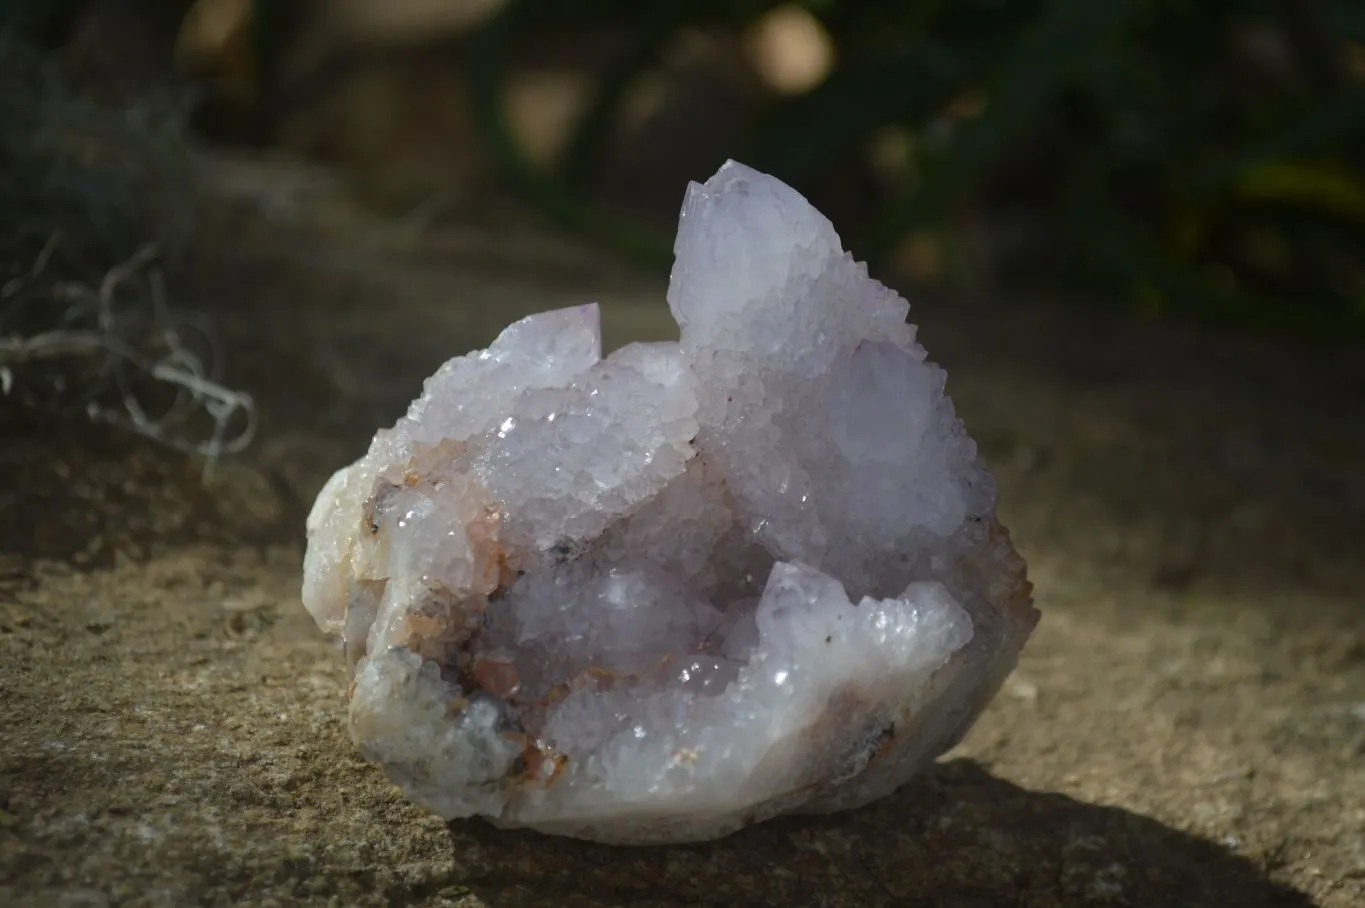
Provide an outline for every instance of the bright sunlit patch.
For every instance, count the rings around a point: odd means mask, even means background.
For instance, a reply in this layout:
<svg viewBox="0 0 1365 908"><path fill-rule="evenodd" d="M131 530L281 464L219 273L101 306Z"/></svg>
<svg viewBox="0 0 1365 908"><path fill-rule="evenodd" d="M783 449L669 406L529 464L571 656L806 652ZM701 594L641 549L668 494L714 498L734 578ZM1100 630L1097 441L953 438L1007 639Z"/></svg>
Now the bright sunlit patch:
<svg viewBox="0 0 1365 908"><path fill-rule="evenodd" d="M800 94L811 90L823 82L833 68L835 57L834 44L827 30L810 12L797 6L789 5L776 8L761 18L746 35L746 49L752 65L765 84L782 94Z"/></svg>

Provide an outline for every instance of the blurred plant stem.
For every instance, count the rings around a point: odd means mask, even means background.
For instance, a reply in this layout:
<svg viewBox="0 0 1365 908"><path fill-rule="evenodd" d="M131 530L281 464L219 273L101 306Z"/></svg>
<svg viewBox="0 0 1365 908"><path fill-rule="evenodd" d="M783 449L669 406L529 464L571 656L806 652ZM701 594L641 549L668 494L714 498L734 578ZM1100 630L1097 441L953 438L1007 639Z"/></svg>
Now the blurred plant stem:
<svg viewBox="0 0 1365 908"><path fill-rule="evenodd" d="M576 191L554 174L541 171L532 164L518 144L507 123L505 97L506 55L507 45L528 12L526 3L513 0L471 37L468 50L475 115L496 162L500 174L554 220L577 231L596 238L640 261L666 267L671 258L671 246L641 226L622 223L621 219L601 211L587 197Z"/></svg>

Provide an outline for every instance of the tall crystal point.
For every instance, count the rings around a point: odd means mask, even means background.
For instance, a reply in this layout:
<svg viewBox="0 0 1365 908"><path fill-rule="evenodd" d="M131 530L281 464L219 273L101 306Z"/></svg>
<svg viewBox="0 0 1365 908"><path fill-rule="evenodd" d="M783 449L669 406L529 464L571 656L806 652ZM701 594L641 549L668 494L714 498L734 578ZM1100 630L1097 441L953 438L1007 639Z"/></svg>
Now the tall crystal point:
<svg viewBox="0 0 1365 908"><path fill-rule="evenodd" d="M531 316L508 327L489 348L447 361L394 427L378 432L365 456L330 479L309 516L303 601L323 629L340 636L354 678L348 720L357 745L416 801L447 818L487 815L494 823L622 844L711 839L784 812L834 812L884 796L958 741L1006 677L1037 620L1022 562L995 516L995 487L907 319L909 305L845 253L831 224L797 192L773 178L732 162L685 196L667 302L682 332L678 343L632 344L602 358L598 310L592 305Z"/></svg>

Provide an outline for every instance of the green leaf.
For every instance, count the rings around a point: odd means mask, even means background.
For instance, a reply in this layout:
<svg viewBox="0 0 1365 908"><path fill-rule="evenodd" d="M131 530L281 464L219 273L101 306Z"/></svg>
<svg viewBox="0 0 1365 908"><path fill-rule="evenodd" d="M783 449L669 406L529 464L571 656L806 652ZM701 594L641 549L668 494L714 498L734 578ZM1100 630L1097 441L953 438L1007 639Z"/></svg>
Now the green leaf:
<svg viewBox="0 0 1365 908"><path fill-rule="evenodd" d="M1085 251L1087 259L1139 291L1139 307L1154 312L1165 309L1181 313L1195 321L1222 326L1236 326L1265 334L1285 334L1307 339L1330 341L1361 337L1365 323L1355 312L1338 312L1294 304L1238 288L1235 283L1220 280L1206 270L1178 258L1142 225L1122 213L1107 199L1096 171L1079 179L1069 196L1066 217L1080 248Z"/></svg>
<svg viewBox="0 0 1365 908"><path fill-rule="evenodd" d="M990 3L977 0L933 1L899 10L858 10L873 18L873 23L844 22L843 44L847 50L890 41L895 51L845 59L824 83L809 94L789 100L759 125L754 141L745 154L746 163L793 183L800 184L845 158L881 126L903 123L922 124L939 111L965 86L983 79L1033 14L1033 2Z"/></svg>
<svg viewBox="0 0 1365 908"><path fill-rule="evenodd" d="M975 71L971 63L925 40L894 58L838 71L813 92L784 106L763 128L747 156L750 165L790 182L801 183L842 157L880 126L901 121L920 121L945 104L955 90Z"/></svg>
<svg viewBox="0 0 1365 908"><path fill-rule="evenodd" d="M1247 141L1231 161L1222 161L1191 178L1189 194L1194 202L1205 202L1246 179L1247 175L1285 158L1318 152L1350 138L1365 129L1365 91L1356 91L1314 107L1297 120L1280 124L1260 138Z"/></svg>
<svg viewBox="0 0 1365 908"><path fill-rule="evenodd" d="M1322 164L1285 161L1267 163L1245 171L1238 183L1237 194L1242 200L1297 205L1319 212L1365 222L1365 181L1341 167Z"/></svg>
<svg viewBox="0 0 1365 908"><path fill-rule="evenodd" d="M1136 0L1056 0L995 80L984 113L963 125L946 153L936 158L917 185L894 203L871 239L874 258L886 253L898 238L913 228L938 220L972 192L990 167L1050 101L1066 80L1080 71L1092 54L1103 51L1111 38L1124 23L1129 12L1138 5Z"/></svg>

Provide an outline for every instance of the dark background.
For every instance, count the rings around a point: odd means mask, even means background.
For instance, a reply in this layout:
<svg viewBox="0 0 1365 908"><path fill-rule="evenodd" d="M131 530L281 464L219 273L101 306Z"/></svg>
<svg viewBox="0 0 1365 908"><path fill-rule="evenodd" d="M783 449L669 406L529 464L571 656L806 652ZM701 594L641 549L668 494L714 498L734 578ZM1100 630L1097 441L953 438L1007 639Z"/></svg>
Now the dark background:
<svg viewBox="0 0 1365 908"><path fill-rule="evenodd" d="M106 94L176 84L186 91L195 134L212 142L273 148L340 164L394 212L480 208L479 194L494 184L510 187L542 214L656 266L667 264L672 223L683 187L731 156L797 185L833 218L852 251L918 285L970 292L1001 289L1084 299L1252 331L1334 340L1361 338L1365 306L1365 7L1353 0L982 0L895 2L712 0L531 2L402 0L163 0L94 2L6 3L11 18L63 57L68 71Z"/></svg>

